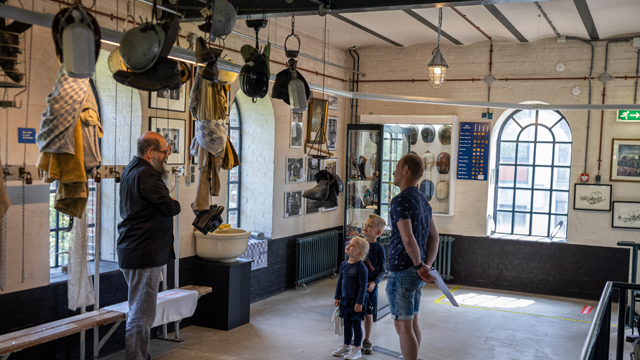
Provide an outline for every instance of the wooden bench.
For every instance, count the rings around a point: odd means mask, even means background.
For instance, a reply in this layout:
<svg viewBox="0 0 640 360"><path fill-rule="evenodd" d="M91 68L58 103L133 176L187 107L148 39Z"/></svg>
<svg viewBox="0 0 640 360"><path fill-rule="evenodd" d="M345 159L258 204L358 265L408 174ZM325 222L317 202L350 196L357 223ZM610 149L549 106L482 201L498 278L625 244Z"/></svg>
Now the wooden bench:
<svg viewBox="0 0 640 360"><path fill-rule="evenodd" d="M13 353L27 348L41 344L103 325L114 323L110 332L100 341L99 349L113 333L120 324L126 318L126 314L119 312L104 310L97 310L25 329L0 336L0 359L5 360Z"/></svg>
<svg viewBox="0 0 640 360"><path fill-rule="evenodd" d="M180 287L180 289L185 290L190 290L197 291L199 297L212 292L212 288L211 287L201 286L192 285L188 285L186 286Z"/></svg>

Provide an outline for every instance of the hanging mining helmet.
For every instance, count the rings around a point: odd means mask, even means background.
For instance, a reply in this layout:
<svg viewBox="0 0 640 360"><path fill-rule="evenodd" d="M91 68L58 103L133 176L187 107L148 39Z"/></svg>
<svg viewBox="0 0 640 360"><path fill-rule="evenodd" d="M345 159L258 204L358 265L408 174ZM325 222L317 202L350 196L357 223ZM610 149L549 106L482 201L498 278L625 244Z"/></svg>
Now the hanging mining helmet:
<svg viewBox="0 0 640 360"><path fill-rule="evenodd" d="M422 156L422 160L426 169L424 170L430 172L435 162L435 155L431 153L431 152L427 150Z"/></svg>
<svg viewBox="0 0 640 360"><path fill-rule="evenodd" d="M431 200L434 194L435 188L434 183L430 180L424 180L420 183L419 187L420 191L424 194L428 201L432 201Z"/></svg>
<svg viewBox="0 0 640 360"><path fill-rule="evenodd" d="M108 65L108 67L111 73L114 74L118 71L129 71L123 61L120 55L119 50L120 49L116 48L110 54L107 61Z"/></svg>
<svg viewBox="0 0 640 360"><path fill-rule="evenodd" d="M80 4L72 7L64 9L57 13L52 22L52 32L54 40L57 57L60 62L64 67L66 73L73 78L89 78L93 76L95 71L95 65L100 51L101 45L100 41L101 37L100 28L95 18L84 10Z"/></svg>
<svg viewBox="0 0 640 360"><path fill-rule="evenodd" d="M242 68L240 74L240 86L245 95L252 98L262 98L267 95L270 75L268 66L270 45L268 44L262 54L259 53L257 49L250 45L244 45L241 49L241 53L246 64Z"/></svg>
<svg viewBox="0 0 640 360"><path fill-rule="evenodd" d="M438 156L436 160L436 164L438 173L443 174L448 174L450 167L450 156L449 154L445 152L441 152Z"/></svg>
<svg viewBox="0 0 640 360"><path fill-rule="evenodd" d="M230 71L220 70L219 68L218 73L218 83L221 85L230 85L235 82L238 77L238 73L237 73ZM231 60L228 56L224 56L226 57L221 58L233 64L237 64L235 62Z"/></svg>
<svg viewBox="0 0 640 360"><path fill-rule="evenodd" d="M120 54L125 64L130 71L140 73L150 69L156 62L160 56L165 42L166 34L160 25L147 22L126 32L123 37L119 48Z"/></svg>
<svg viewBox="0 0 640 360"><path fill-rule="evenodd" d="M419 130L417 126L415 125L411 125L410 128L411 133L410 134L410 143L411 145L415 145L417 142Z"/></svg>
<svg viewBox="0 0 640 360"><path fill-rule="evenodd" d="M435 128L431 125L425 125L421 130L421 135L423 142L427 143L431 143L434 141L436 132L435 133Z"/></svg>
<svg viewBox="0 0 640 360"><path fill-rule="evenodd" d="M438 136L439 140L442 145L447 145L451 144L451 135L452 137L451 130L451 126L447 125L440 127L438 131Z"/></svg>
<svg viewBox="0 0 640 360"><path fill-rule="evenodd" d="M282 100L286 103L290 105L290 101L288 89L288 86L292 78L292 71L288 68L283 70L276 75L275 81L272 89L271 96L273 98ZM309 99L311 94L310 89L308 84L300 72L294 69L293 71L296 72L297 79L301 81L304 86L305 96L307 100Z"/></svg>
<svg viewBox="0 0 640 360"><path fill-rule="evenodd" d="M187 82L191 79L191 71L189 65L183 62L179 62L180 69L181 83L183 84Z"/></svg>
<svg viewBox="0 0 640 360"><path fill-rule="evenodd" d="M219 37L223 37L231 33L235 25L237 15L235 9L232 4L225 0L213 0L213 6L211 10L211 20L210 37L210 41L215 41Z"/></svg>
<svg viewBox="0 0 640 360"><path fill-rule="evenodd" d="M288 85L288 93L291 107L292 111L297 112L301 112L306 111L308 107L307 104L306 83L298 78L298 72L295 70L291 72L291 80Z"/></svg>
<svg viewBox="0 0 640 360"><path fill-rule="evenodd" d="M445 203L448 202L449 198L449 184L446 180L442 179L437 183L435 190L436 199L441 203Z"/></svg>

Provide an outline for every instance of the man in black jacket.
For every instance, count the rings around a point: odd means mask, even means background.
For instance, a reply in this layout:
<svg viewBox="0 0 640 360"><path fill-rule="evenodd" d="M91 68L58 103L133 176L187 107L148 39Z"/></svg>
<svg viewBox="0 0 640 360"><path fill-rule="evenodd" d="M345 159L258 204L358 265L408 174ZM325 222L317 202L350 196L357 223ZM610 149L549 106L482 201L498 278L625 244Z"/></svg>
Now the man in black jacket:
<svg viewBox="0 0 640 360"><path fill-rule="evenodd" d="M146 360L151 359L149 351L150 329L155 319L156 311L156 302L162 267L175 257L173 249L173 217L180 213L180 203L170 196L169 190L163 180L167 178L166 163L171 150L166 141L159 133L147 132L137 140L137 153L123 172L120 187L120 215L122 220L118 225L119 235L117 249L120 267L128 284L129 289L128 293L129 311L126 326L126 360Z"/></svg>

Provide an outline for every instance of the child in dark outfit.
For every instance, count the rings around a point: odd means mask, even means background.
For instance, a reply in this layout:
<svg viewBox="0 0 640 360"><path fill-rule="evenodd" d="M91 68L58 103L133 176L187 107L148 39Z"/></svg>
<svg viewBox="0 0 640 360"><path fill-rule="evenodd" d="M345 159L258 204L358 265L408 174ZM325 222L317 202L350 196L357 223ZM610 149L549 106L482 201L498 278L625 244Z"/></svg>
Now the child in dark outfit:
<svg viewBox="0 0 640 360"><path fill-rule="evenodd" d="M362 353L367 354L372 354L372 345L370 338L373 325L373 315L377 314L377 303L378 285L384 277L386 273L386 258L384 248L377 240L384 229L386 222L383 218L375 214L370 214L362 229L363 234L370 247L367 258L364 262L368 269L367 298L364 311L365 315L364 322L364 336Z"/></svg>
<svg viewBox="0 0 640 360"><path fill-rule="evenodd" d="M338 357L343 357L348 360L358 359L362 357L361 349L362 333L361 321L364 317L363 307L366 302L366 295L368 271L366 266L363 261L367 254L369 249L369 243L360 237L354 237L346 247L345 253L350 257L340 265L340 271L334 298L336 307L340 306L340 312L339 316L343 319L344 329L344 344L338 347L332 354Z"/></svg>

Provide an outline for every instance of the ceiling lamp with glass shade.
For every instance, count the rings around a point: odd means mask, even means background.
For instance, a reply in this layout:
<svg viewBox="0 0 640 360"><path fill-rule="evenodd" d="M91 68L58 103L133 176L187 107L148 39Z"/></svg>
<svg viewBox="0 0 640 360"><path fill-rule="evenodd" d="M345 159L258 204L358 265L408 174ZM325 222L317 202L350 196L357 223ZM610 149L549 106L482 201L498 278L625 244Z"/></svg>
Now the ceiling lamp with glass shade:
<svg viewBox="0 0 640 360"><path fill-rule="evenodd" d="M442 22L442 6L439 10L438 42L438 46L433 50L432 54L433 56L431 60L428 65L429 71L429 84L435 88L439 88L443 85L446 80L446 73L448 66L442 53L439 48L440 42Z"/></svg>

